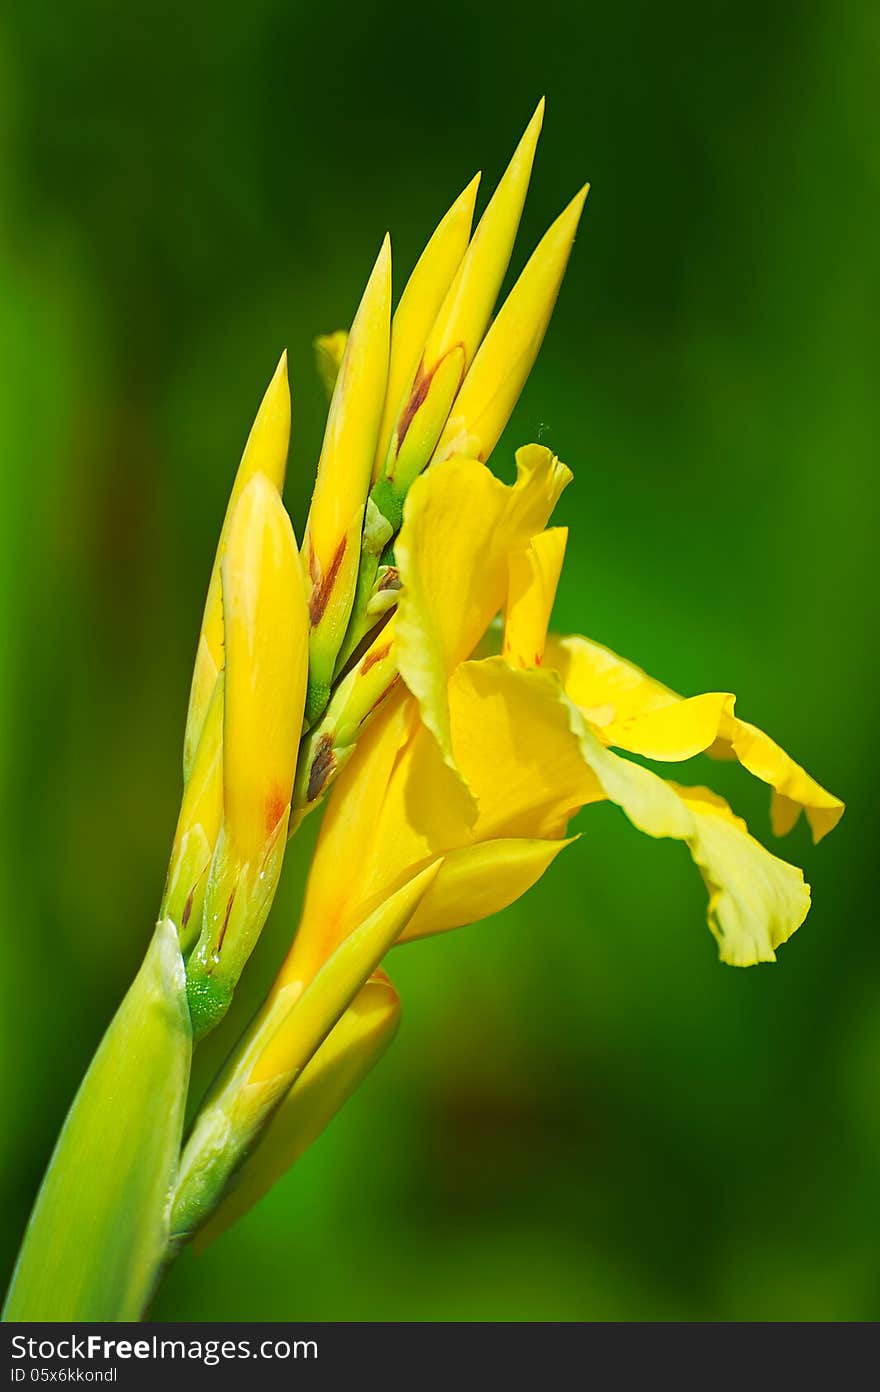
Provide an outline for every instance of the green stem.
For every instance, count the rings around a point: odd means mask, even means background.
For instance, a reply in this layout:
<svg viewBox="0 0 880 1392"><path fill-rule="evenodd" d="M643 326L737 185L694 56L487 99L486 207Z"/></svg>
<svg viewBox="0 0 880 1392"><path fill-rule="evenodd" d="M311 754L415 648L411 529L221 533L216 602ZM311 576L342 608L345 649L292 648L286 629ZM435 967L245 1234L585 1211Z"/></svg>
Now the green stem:
<svg viewBox="0 0 880 1392"><path fill-rule="evenodd" d="M142 967L103 1038L63 1126L31 1216L3 1314L6 1321L129 1321L139 1319L152 1295L163 1266L168 1238L169 1203L177 1172L192 1050L184 968L173 923L166 919L158 925Z"/></svg>

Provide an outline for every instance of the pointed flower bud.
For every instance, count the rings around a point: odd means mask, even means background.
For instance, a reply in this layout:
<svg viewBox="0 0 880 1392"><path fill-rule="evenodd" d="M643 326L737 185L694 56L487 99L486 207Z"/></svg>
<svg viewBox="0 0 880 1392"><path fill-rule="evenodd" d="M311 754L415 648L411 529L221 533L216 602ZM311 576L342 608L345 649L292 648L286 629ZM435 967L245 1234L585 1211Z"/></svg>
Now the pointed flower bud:
<svg viewBox="0 0 880 1392"><path fill-rule="evenodd" d="M507 423L535 361L556 302L589 186L585 185L545 234L500 310L483 341L459 393L431 462L435 463L458 452L487 461Z"/></svg>
<svg viewBox="0 0 880 1392"><path fill-rule="evenodd" d="M390 327L391 273L390 239L385 238L351 329L332 398L303 547L310 622L310 660L306 718L311 725L326 706L335 665L348 624L357 581L363 516L387 383Z"/></svg>
<svg viewBox="0 0 880 1392"><path fill-rule="evenodd" d="M197 650L188 711L184 745L184 779L189 779L209 705L212 699L218 674L223 664L223 629L220 584L220 565L226 544L230 520L240 497L252 477L261 472L281 493L285 477L290 433L291 411L286 350L282 355L262 402L247 441L231 493L212 570Z"/></svg>
<svg viewBox="0 0 880 1392"><path fill-rule="evenodd" d="M282 862L305 696L307 661L307 620L301 571L292 527L276 489L259 473L247 485L232 517L221 567L225 663L223 745L223 820L206 887L201 933L188 965L188 991L196 1034L203 1033L223 1016L244 965L260 933L273 898Z"/></svg>
<svg viewBox="0 0 880 1392"><path fill-rule="evenodd" d="M381 474L373 492L374 501L397 529L401 521L403 501L410 484L428 463L462 382L483 337L509 263L529 183L535 151L543 119L544 103L542 99L483 215L426 340L408 392L398 412Z"/></svg>
<svg viewBox="0 0 880 1392"><path fill-rule="evenodd" d="M392 324L388 381L385 404L373 468L373 481L378 478L387 455L395 423L409 396L425 343L467 249L470 237L474 207L480 178L478 173L463 191L438 225L414 268L395 312Z"/></svg>

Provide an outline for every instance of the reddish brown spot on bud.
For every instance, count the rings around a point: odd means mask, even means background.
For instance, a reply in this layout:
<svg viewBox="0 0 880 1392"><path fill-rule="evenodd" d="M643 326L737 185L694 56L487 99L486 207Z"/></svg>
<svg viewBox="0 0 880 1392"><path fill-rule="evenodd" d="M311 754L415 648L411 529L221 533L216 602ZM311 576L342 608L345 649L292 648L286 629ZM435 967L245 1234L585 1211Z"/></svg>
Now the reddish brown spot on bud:
<svg viewBox="0 0 880 1392"><path fill-rule="evenodd" d="M184 930L187 926L192 913L195 888L195 885L189 892L182 914L181 921L181 926Z"/></svg>
<svg viewBox="0 0 880 1392"><path fill-rule="evenodd" d="M235 889L233 889L229 897L226 908L223 922L216 949L218 954L222 948L226 933L228 928L231 912L235 897Z"/></svg>
<svg viewBox="0 0 880 1392"><path fill-rule="evenodd" d="M389 566L383 575L377 587L378 591L396 590L401 588L398 569L393 566Z"/></svg>
<svg viewBox="0 0 880 1392"><path fill-rule="evenodd" d="M387 643L379 649L371 650L365 655L360 668L361 675L364 675L375 665L386 658L391 650L392 642L390 639Z"/></svg>
<svg viewBox="0 0 880 1392"><path fill-rule="evenodd" d="M281 791L276 789L267 797L265 805L265 824L267 835L272 833L284 815L288 805Z"/></svg>
<svg viewBox="0 0 880 1392"><path fill-rule="evenodd" d="M316 748L310 769L307 790L307 801L310 803L316 800L331 776L336 766L332 737L326 734L321 737Z"/></svg>
<svg viewBox="0 0 880 1392"><path fill-rule="evenodd" d="M460 342L450 348L433 366L429 371L425 371L424 359L420 360L410 396L405 405L398 421L395 434L397 442L396 453L399 453L407 433L418 411L425 401L437 372L449 354L464 346ZM393 466L387 475L393 479ZM463 367L459 387L464 375Z"/></svg>
<svg viewBox="0 0 880 1392"><path fill-rule="evenodd" d="M400 675L398 671L394 676L388 685L371 706L361 721L359 728L363 728L367 721L380 706L384 702L400 681Z"/></svg>
<svg viewBox="0 0 880 1392"><path fill-rule="evenodd" d="M309 610L311 626L316 628L326 609L345 553L347 540L343 537L327 571L322 576L315 552L310 550L309 569L312 582L312 588L309 600Z"/></svg>

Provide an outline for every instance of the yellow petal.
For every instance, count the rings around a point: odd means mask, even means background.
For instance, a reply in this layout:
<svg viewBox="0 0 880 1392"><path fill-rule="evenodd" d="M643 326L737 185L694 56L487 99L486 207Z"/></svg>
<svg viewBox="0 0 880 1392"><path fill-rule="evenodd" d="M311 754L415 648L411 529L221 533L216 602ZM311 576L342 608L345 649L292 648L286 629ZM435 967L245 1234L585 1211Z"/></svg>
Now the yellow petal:
<svg viewBox="0 0 880 1392"><path fill-rule="evenodd" d="M350 332L330 407L304 541L303 554L310 619L309 721L316 719L325 705L337 655L345 635L358 574L363 516L387 383L390 327L391 267L390 240L385 238Z"/></svg>
<svg viewBox="0 0 880 1392"><path fill-rule="evenodd" d="M566 528L555 528L543 532L532 538L527 547L511 552L508 561L508 590L502 651L505 658L511 665L524 669L541 665L543 657L548 627L563 562L568 534Z"/></svg>
<svg viewBox="0 0 880 1392"><path fill-rule="evenodd" d="M401 693L393 697L359 739L352 757L340 773L327 804L311 866L299 928L278 979L279 985L308 982L357 921L366 892L363 884L369 875L386 888L389 880L385 865L392 860L394 876L407 869L406 856L392 834L385 835L384 803L398 757L409 736L412 720L411 704Z"/></svg>
<svg viewBox="0 0 880 1392"><path fill-rule="evenodd" d="M686 759L704 750L717 758L737 758L743 767L773 788L771 812L774 832L779 836L790 830L802 809L806 812L816 842L833 829L843 814L844 804L820 785L761 729L735 716L733 694L715 693L684 699L612 651L581 636L549 639L544 661L561 673L567 693L607 743L658 760Z"/></svg>
<svg viewBox="0 0 880 1392"><path fill-rule="evenodd" d="M412 699L398 694L361 736L330 797L312 863L300 926L280 980L306 982L365 914L371 912L415 872L442 855L445 863L426 903L420 932L439 931L457 922L469 922L512 901L534 881L560 849L569 816L585 802L605 795L585 762L555 675L515 673L499 659L460 665L450 681L451 732L456 755L477 799L477 814L456 795L457 787L433 736L416 716ZM494 848L458 860L456 852L472 852L483 842L495 842Z"/></svg>
<svg viewBox="0 0 880 1392"><path fill-rule="evenodd" d="M222 569L226 671L224 729L224 823L228 838L243 863L256 864L269 837L288 812L302 722L307 664L307 621L301 573L292 526L277 492L262 475L255 476L243 494L232 518Z"/></svg>
<svg viewBox="0 0 880 1392"><path fill-rule="evenodd" d="M236 1176L235 1183L207 1224L200 1231L193 1245L198 1254L242 1216L301 1158L377 1063L393 1039L399 1023L400 1007L397 992L384 972L375 972L325 1039L285 1097L255 1149Z"/></svg>
<svg viewBox="0 0 880 1392"><path fill-rule="evenodd" d="M512 904L537 882L559 853L575 839L550 840L517 838L492 840L463 848L448 854L434 883L398 940L401 943L444 932L482 920Z"/></svg>
<svg viewBox="0 0 880 1392"><path fill-rule="evenodd" d="M806 917L810 906L810 891L801 871L771 854L749 835L746 824L733 813L725 801L704 788L685 788L673 785L692 815L695 829L688 840L691 853L702 873L710 895L708 923L718 942L720 958L730 965L743 966L775 960L775 949L790 938Z"/></svg>
<svg viewBox="0 0 880 1392"><path fill-rule="evenodd" d="M550 451L535 445L517 451L517 483L505 486L477 461L455 457L433 468L415 482L407 498L404 525L394 549L402 585L397 618L398 666L405 682L418 700L423 721L435 737L449 766L455 768L450 738L446 686L449 674L473 649L504 602L507 587L509 551L519 549L543 529L560 494L572 475Z"/></svg>
<svg viewBox="0 0 880 1392"><path fill-rule="evenodd" d="M489 458L509 419L538 354L556 302L589 185L584 187L545 234L494 320L473 361L432 458L434 464L454 453L469 453L484 461Z"/></svg>
<svg viewBox="0 0 880 1392"><path fill-rule="evenodd" d="M682 697L649 676L634 664L622 658L604 646L579 635L560 637L551 634L546 645L545 664L560 673L567 693L571 699L589 718L592 711L601 713L604 718L595 722L602 725L617 722L677 703Z"/></svg>
<svg viewBox="0 0 880 1392"><path fill-rule="evenodd" d="M374 481L378 478L390 446L393 428L405 403L404 396L414 379L428 334L437 316L467 248L480 178L479 173L466 187L438 225L410 276L393 318L387 388L372 475Z"/></svg>
<svg viewBox="0 0 880 1392"><path fill-rule="evenodd" d="M220 583L220 565L225 548L230 521L238 501L254 474L263 474L280 493L284 483L290 435L291 411L286 350L282 355L262 402L249 435L233 485L211 574L199 640L191 689L184 743L184 779L189 777L217 676L223 664L223 631Z"/></svg>
<svg viewBox="0 0 880 1392"><path fill-rule="evenodd" d="M782 836L792 829L803 809L811 828L814 842L818 842L837 825L844 812L844 803L823 788L773 740L757 727L734 716L731 709L720 722L718 734L720 747L728 746L731 753L749 772L773 788L771 811L773 831ZM717 746L709 751L717 752Z"/></svg>
<svg viewBox="0 0 880 1392"><path fill-rule="evenodd" d="M442 860L436 859L385 899L373 912L364 916L324 962L312 980L304 984L279 979L273 989L264 1017L271 1027L265 1031L259 1024L244 1044L240 1068L252 1085L282 1078L292 1082L399 937L441 869ZM286 1000L291 1008L281 1008Z"/></svg>
<svg viewBox="0 0 880 1392"><path fill-rule="evenodd" d="M424 363L429 368L457 344L463 345L467 366L471 362L487 326L510 259L529 183L535 151L543 120L544 102L542 98L508 166L485 210L425 344Z"/></svg>
<svg viewBox="0 0 880 1392"><path fill-rule="evenodd" d="M710 891L708 923L718 942L721 960L736 966L775 960L774 950L802 924L809 907L809 891L799 870L773 856L748 834L745 823L735 816L725 802L705 788L683 788L663 780L649 770L621 758L602 745L585 725L580 732L583 755L609 799L619 805L634 825L651 836L684 840Z"/></svg>
<svg viewBox="0 0 880 1392"><path fill-rule="evenodd" d="M718 730L727 710L733 707L734 697L728 693L709 693L678 701L674 704L656 708L640 715L632 715L604 724L601 729L602 738L611 745L660 761L682 761L708 750L716 738Z"/></svg>

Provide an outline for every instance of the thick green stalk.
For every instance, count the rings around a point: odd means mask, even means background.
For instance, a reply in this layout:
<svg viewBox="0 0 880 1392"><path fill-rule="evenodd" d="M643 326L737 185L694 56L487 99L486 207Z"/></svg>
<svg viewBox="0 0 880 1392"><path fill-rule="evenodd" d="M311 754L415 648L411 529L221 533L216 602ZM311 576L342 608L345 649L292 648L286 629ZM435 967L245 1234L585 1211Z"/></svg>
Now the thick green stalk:
<svg viewBox="0 0 880 1392"><path fill-rule="evenodd" d="M140 1318L152 1294L165 1257L168 1235L169 1199L176 1177L192 1051L184 968L173 923L166 919L159 923L142 966L103 1039L73 1103L58 1140L29 1223L3 1315L6 1321L132 1321Z"/></svg>

